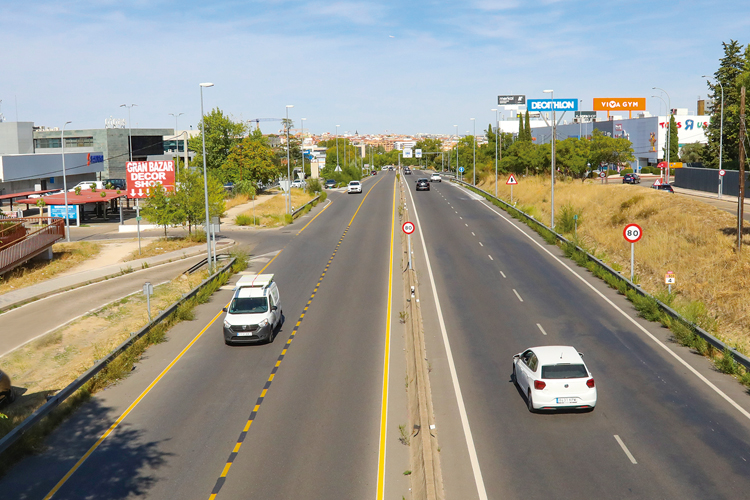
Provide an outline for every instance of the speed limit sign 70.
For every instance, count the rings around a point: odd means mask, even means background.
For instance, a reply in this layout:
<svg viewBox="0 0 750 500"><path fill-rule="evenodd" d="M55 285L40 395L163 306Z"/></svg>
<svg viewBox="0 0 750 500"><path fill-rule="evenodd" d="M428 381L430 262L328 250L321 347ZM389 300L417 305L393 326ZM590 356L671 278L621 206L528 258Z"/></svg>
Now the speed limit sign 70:
<svg viewBox="0 0 750 500"><path fill-rule="evenodd" d="M415 229L415 225L411 222L406 222L402 225L402 229L405 234L409 235L413 233Z"/></svg>
<svg viewBox="0 0 750 500"><path fill-rule="evenodd" d="M623 235L626 240L631 243L634 243L640 240L642 236L642 230L640 226L636 224L628 224L623 231Z"/></svg>

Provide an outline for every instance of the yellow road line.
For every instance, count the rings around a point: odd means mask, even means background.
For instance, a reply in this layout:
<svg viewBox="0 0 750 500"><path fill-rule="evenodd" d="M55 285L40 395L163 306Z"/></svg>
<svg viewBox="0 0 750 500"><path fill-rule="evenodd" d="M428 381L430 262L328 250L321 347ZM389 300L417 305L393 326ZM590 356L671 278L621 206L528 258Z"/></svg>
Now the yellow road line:
<svg viewBox="0 0 750 500"><path fill-rule="evenodd" d="M393 201L391 224L390 256L389 265L388 294L387 305L384 364L382 396L381 407L381 416L378 473L377 486L377 500L382 500L384 497L385 479L386 447L387 416L388 410L389 367L390 353L391 319L394 246L397 182L394 178Z"/></svg>
<svg viewBox="0 0 750 500"><path fill-rule="evenodd" d="M333 202L331 200L328 205L327 205L317 214L296 234L298 235L303 231L320 215L329 207L330 207Z"/></svg>
<svg viewBox="0 0 750 500"><path fill-rule="evenodd" d="M220 316L224 311L220 311L214 317L160 374L154 380L106 431L100 437L57 484L44 498L44 500L50 499L67 481L86 460L101 444L120 424L127 416L152 389L195 343Z"/></svg>

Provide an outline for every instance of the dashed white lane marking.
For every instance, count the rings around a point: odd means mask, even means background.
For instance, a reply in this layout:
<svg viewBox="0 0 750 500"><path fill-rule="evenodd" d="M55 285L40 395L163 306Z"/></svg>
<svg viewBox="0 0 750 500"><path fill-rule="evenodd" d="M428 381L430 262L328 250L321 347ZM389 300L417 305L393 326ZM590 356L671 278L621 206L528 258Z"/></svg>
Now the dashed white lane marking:
<svg viewBox="0 0 750 500"><path fill-rule="evenodd" d="M519 294L516 290L517 289L513 289L513 291L516 295L519 300L519 301L523 302L523 300Z"/></svg>
<svg viewBox="0 0 750 500"><path fill-rule="evenodd" d="M463 218L460 216L459 218L462 220Z"/></svg>
<svg viewBox="0 0 750 500"><path fill-rule="evenodd" d="M503 271L500 271L500 275L501 274L503 278L507 278Z"/></svg>
<svg viewBox="0 0 750 500"><path fill-rule="evenodd" d="M472 236L476 236L474 232L472 232Z"/></svg>
<svg viewBox="0 0 750 500"><path fill-rule="evenodd" d="M479 242L480 246L484 247L483 246L483 243L481 242Z"/></svg>
<svg viewBox="0 0 750 500"><path fill-rule="evenodd" d="M619 436L620 435L614 435L614 437L621 447L624 452L627 456L631 462L633 464L637 464L637 462L622 440Z"/></svg>
<svg viewBox="0 0 750 500"><path fill-rule="evenodd" d="M539 323L537 323L537 327L538 327L542 334L546 336L547 334L545 330L543 328Z"/></svg>
<svg viewBox="0 0 750 500"><path fill-rule="evenodd" d="M466 223L465 222L465 226L468 227L468 224Z"/></svg>
<svg viewBox="0 0 750 500"><path fill-rule="evenodd" d="M488 255L488 256L490 260L494 260L492 256L490 255Z"/></svg>
<svg viewBox="0 0 750 500"><path fill-rule="evenodd" d="M459 214L457 213L459 212L455 211L456 214Z"/></svg>

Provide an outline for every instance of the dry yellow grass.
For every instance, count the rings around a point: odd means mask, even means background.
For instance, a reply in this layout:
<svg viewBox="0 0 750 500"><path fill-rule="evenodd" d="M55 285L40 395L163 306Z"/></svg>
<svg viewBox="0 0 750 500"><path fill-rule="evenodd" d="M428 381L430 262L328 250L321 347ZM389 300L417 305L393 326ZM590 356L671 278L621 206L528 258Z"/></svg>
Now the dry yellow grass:
<svg viewBox="0 0 750 500"><path fill-rule="evenodd" d="M53 260L28 262L24 265L0 276L0 294L39 283L52 278L71 269L83 262L96 256L100 252L101 246L95 243L82 241L70 243L60 243L53 245Z"/></svg>
<svg viewBox="0 0 750 500"><path fill-rule="evenodd" d="M696 301L703 303L708 311L703 325L746 352L750 352L750 319L747 305L750 299L750 247L740 257L736 253L736 216L694 199L649 189L614 183L603 185L591 180L583 184L579 181L557 181L555 185L556 216L566 203L581 211L582 217L578 229L579 238L591 252L618 266L629 276L630 264L630 245L624 240L622 232L625 225L632 222L642 226L644 236L635 246L635 273L644 289L652 293L665 293L664 274L672 270L678 279L674 290L681 305ZM525 208L532 207L541 221L549 226L550 210L550 182L548 178L519 178L519 184L513 188L514 201ZM498 189L499 198L509 201L511 187L504 185L504 177ZM494 175L481 188L494 193ZM750 244L750 238L745 234L743 244Z"/></svg>
<svg viewBox="0 0 750 500"><path fill-rule="evenodd" d="M150 243L141 249L140 255L137 249L122 260L124 261L129 261L141 258L150 257L163 254L174 251L203 244L194 240L180 237L172 237L170 238L160 238L157 240Z"/></svg>
<svg viewBox="0 0 750 500"><path fill-rule="evenodd" d="M140 292L106 306L28 344L0 359L4 371L9 374L15 386L23 389L23 396L5 411L11 418L43 403L45 395L59 390L69 384L94 364L96 360L102 358L129 337L130 333L138 330L148 323L148 317L145 298ZM156 288L151 300L152 317L155 316L199 283L205 276L197 275L183 276Z"/></svg>
<svg viewBox="0 0 750 500"><path fill-rule="evenodd" d="M268 227L274 227L286 225L285 215L287 212L287 199L285 194L281 193L268 199L261 205L255 208L255 216L260 219L260 225ZM292 198L292 205L295 209L312 200L314 196L301 189L291 188ZM253 210L249 210L242 214L251 218L253 214Z"/></svg>
<svg viewBox="0 0 750 500"><path fill-rule="evenodd" d="M225 210L228 210L236 206L247 203L251 200L250 199L247 194L239 194L233 197L225 199Z"/></svg>

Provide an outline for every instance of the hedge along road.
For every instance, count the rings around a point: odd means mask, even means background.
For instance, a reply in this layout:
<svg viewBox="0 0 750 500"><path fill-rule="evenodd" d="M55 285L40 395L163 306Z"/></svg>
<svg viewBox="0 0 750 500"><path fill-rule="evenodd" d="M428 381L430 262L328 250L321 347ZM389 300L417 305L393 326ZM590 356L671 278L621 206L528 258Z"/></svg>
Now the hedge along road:
<svg viewBox="0 0 750 500"><path fill-rule="evenodd" d="M639 318L627 300L570 261L558 260L559 250L544 243L532 230L464 190L443 182L429 193L413 193L435 278L454 361L489 498L547 497L552 498L736 498L745 496L750 484L749 464L750 424L745 416L662 347L659 341L747 410L748 399L742 387L730 377L716 373L706 360L669 341L665 329ZM573 345L582 353L597 382L599 400L593 413L530 414L524 398L510 380L512 355L534 345ZM448 440L461 425L456 409L442 339L427 337L428 356L434 357L432 376L436 421L442 426L441 441L446 497L476 498L476 493L467 494L474 483L465 444L458 439ZM438 327L428 321L435 304L424 292L422 303L426 331ZM425 265L417 249L417 269Z"/></svg>
<svg viewBox="0 0 750 500"><path fill-rule="evenodd" d="M197 309L197 321L181 323L170 333L171 341L152 348L131 377L96 397L57 431L47 452L20 463L0 485L12 497L40 498L49 492L101 435L206 324L215 321L116 429L62 485L53 498L124 498L137 495L154 498L208 498L228 460L290 335L344 230L352 222L280 367L218 497L256 496L260 498L358 498L375 496L379 455L386 302L393 179L386 176L371 192L353 222L352 217L365 196L336 196L329 208L266 266L279 283L286 322L273 345L225 347L218 312L231 296L231 291L219 291L210 303ZM409 492L400 473L409 466L404 447L402 461L388 458L399 470L404 495Z"/></svg>

